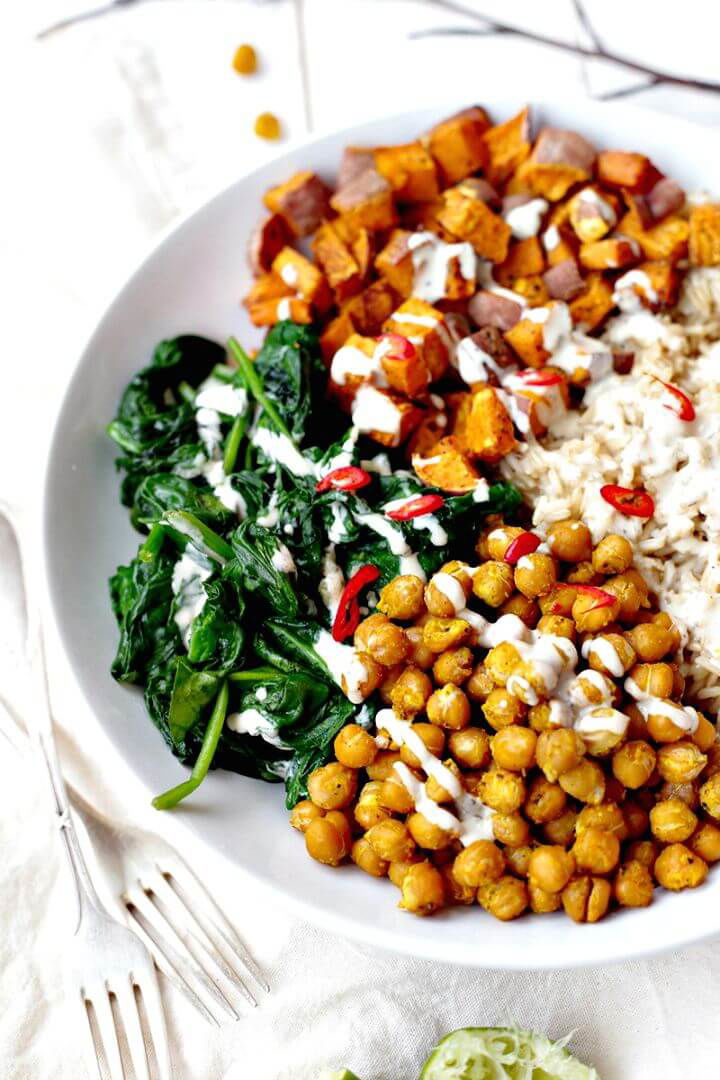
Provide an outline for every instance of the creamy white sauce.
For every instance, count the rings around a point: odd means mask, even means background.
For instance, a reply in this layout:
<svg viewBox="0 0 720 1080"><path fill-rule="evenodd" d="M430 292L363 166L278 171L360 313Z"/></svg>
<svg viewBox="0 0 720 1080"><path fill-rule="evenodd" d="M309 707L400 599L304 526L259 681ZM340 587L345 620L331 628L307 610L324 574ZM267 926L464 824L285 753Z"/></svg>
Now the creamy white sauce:
<svg viewBox="0 0 720 1080"><path fill-rule="evenodd" d="M328 538L330 542L334 544L339 543L349 538L345 522L343 505L334 501L331 505L332 522L328 532Z"/></svg>
<svg viewBox="0 0 720 1080"><path fill-rule="evenodd" d="M371 385L363 384L359 388L355 396L352 408L352 416L353 424L362 432L370 432L375 431L392 436L394 445L399 444L402 419L402 413L391 397L380 392Z"/></svg>
<svg viewBox="0 0 720 1080"><path fill-rule="evenodd" d="M276 311L276 317L278 321L289 319L291 318L291 301L289 296L278 301Z"/></svg>
<svg viewBox="0 0 720 1080"><path fill-rule="evenodd" d="M534 198L528 202L514 207L504 215L504 219L511 229L513 236L519 239L526 239L537 235L540 229L542 218L550 206L544 198Z"/></svg>
<svg viewBox="0 0 720 1080"><path fill-rule="evenodd" d="M625 690L635 701L636 706L645 720L654 715L665 717L673 722L680 729L690 734L696 731L699 724L699 715L694 708L648 694L640 688L633 678L628 677L624 683Z"/></svg>
<svg viewBox="0 0 720 1080"><path fill-rule="evenodd" d="M455 615L462 611L466 608L466 595L463 587L460 581L451 574L443 572L438 572L432 576L430 583L449 601Z"/></svg>
<svg viewBox="0 0 720 1080"><path fill-rule="evenodd" d="M362 460L360 464L362 468L369 472L387 476L392 475L392 470L388 456L384 453L380 453L368 460Z"/></svg>
<svg viewBox="0 0 720 1080"><path fill-rule="evenodd" d="M285 435L265 427L260 427L252 434L252 443L261 450L271 460L282 465L295 475L300 476L310 476L315 474L314 464L302 455L289 438Z"/></svg>
<svg viewBox="0 0 720 1080"><path fill-rule="evenodd" d="M298 283L299 277L299 272L297 266L291 263L286 263L280 270L280 276L286 285L293 287Z"/></svg>
<svg viewBox="0 0 720 1080"><path fill-rule="evenodd" d="M448 244L429 231L414 232L408 239L408 245L411 255L414 274L412 295L431 304L447 295L447 279L451 261L457 260L461 276L467 281L475 282L477 259L473 247L467 242Z"/></svg>
<svg viewBox="0 0 720 1080"><path fill-rule="evenodd" d="M479 477L473 490L473 502L478 503L489 501L490 493L490 488L487 482L484 478L480 478Z"/></svg>
<svg viewBox="0 0 720 1080"><path fill-rule="evenodd" d="M391 346L387 341L379 342L372 355L368 356L365 352L356 346L344 345L334 355L331 366L331 378L337 385L345 385L348 375L370 382L377 386L388 387L388 382L382 367L382 358Z"/></svg>
<svg viewBox="0 0 720 1080"><path fill-rule="evenodd" d="M425 514L409 519L408 523L417 530L428 530L432 544L441 547L446 545L448 541L448 536L446 531L440 524L436 516L432 514ZM418 498L417 493L390 501L383 506L383 513L387 514L390 511L397 511Z"/></svg>
<svg viewBox="0 0 720 1080"><path fill-rule="evenodd" d="M377 533L387 541L391 554L400 555L408 554L410 550L401 530L381 514L372 513L355 513L354 517L357 522Z"/></svg>
<svg viewBox="0 0 720 1080"><path fill-rule="evenodd" d="M424 583L426 580L426 575L424 571L417 555L411 552L400 556L399 565L399 575L413 575L419 577Z"/></svg>
<svg viewBox="0 0 720 1080"><path fill-rule="evenodd" d="M331 542L325 549L322 566L322 576L318 589L321 598L330 614L332 620L335 616L345 583L343 572L335 560L335 545Z"/></svg>
<svg viewBox="0 0 720 1080"><path fill-rule="evenodd" d="M287 547L283 543L278 543L278 547L271 557L271 563L274 568L282 573L288 574L297 572L296 566L292 555Z"/></svg>
<svg viewBox="0 0 720 1080"><path fill-rule="evenodd" d="M226 724L233 732L261 737L267 743L281 749L292 749L279 737L275 726L269 718L254 708L249 708L238 712L229 714L226 719Z"/></svg>
<svg viewBox="0 0 720 1080"><path fill-rule="evenodd" d="M364 698L361 688L367 677L367 671L360 657L354 647L335 641L329 631L321 630L314 644L315 651L325 663L332 678L343 691L351 702L355 704L361 704Z"/></svg>
<svg viewBox="0 0 720 1080"><path fill-rule="evenodd" d="M649 304L656 304L658 300L657 292L653 287L649 277L645 271L634 269L629 271L616 280L613 293L613 301L623 312L630 313L644 310L643 296ZM637 291L641 290L642 295Z"/></svg>
<svg viewBox="0 0 720 1080"><path fill-rule="evenodd" d="M194 621L204 608L207 598L203 584L211 575L213 571L211 562L204 554L191 544L187 544L184 552L173 568L171 584L172 593L176 598L176 606L173 618L180 632L185 649L189 647Z"/></svg>
<svg viewBox="0 0 720 1080"><path fill-rule="evenodd" d="M556 249L561 244L561 237L558 229L555 225L551 225L544 232L541 239L544 248L547 253L549 253Z"/></svg>
<svg viewBox="0 0 720 1080"><path fill-rule="evenodd" d="M595 638L589 638L582 644L581 653L585 659L596 658L613 677L620 678L625 674L625 667L613 642L604 637L600 636Z"/></svg>

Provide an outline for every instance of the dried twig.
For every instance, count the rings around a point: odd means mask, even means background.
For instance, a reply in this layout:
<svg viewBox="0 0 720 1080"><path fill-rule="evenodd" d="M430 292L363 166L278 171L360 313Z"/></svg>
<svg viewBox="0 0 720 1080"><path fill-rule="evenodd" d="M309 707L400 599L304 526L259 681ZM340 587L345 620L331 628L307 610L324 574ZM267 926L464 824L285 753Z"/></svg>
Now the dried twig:
<svg viewBox="0 0 720 1080"><path fill-rule="evenodd" d="M585 47L507 24L468 8L452 0L426 0L430 5L482 25L478 30L467 28L438 28L410 33L410 37L415 39L437 36L488 36L492 34L511 35L583 58L611 62L646 77L648 81L636 89L643 89L660 82L685 88L718 93L720 89L720 83L680 76L658 70L647 65L612 52L603 46L583 11L580 16L593 42L593 47ZM633 89L628 88L608 97L631 93Z"/></svg>

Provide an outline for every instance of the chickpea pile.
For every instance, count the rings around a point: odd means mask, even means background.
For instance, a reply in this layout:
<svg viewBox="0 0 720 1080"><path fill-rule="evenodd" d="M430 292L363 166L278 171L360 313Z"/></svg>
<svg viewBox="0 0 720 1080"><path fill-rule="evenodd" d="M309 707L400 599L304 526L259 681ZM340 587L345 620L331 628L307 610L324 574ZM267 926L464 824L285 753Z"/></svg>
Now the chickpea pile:
<svg viewBox="0 0 720 1080"><path fill-rule="evenodd" d="M450 561L441 570L459 583L468 606L492 620L511 612L536 632L572 640L580 657L585 641L603 641L576 665L578 675L589 668L608 677L613 707L627 718L627 730L588 734L557 724L547 699L530 705L507 690L509 675L523 663L509 642L487 649L476 645L473 628L443 590L412 575L399 576L383 588L376 610L358 626L353 643L362 657L372 658L376 687L383 702L411 725L426 747L492 812L492 837L462 846L457 836L418 812L394 765L402 761L436 804L453 811L453 797L432 777L426 777L415 754L380 730L376 736L355 723L342 728L334 741L335 760L310 774L308 796L291 811L291 825L304 833L308 854L319 862L335 867L349 859L371 876L388 878L401 891L400 907L422 916L452 905L478 904L500 920L562 910L576 922L597 922L614 907L643 907L651 904L656 885L674 891L699 886L720 856L720 745L714 724L699 713L693 732L673 722L673 704L681 703L685 684L675 660L681 636L669 617L654 608L647 584L632 564L633 550L627 539L609 534L594 547L588 527L577 521L558 522L549 529L545 547L510 565L504 555L523 530L494 520L477 540L478 567ZM626 678L661 706L644 714L624 687ZM577 585L600 587L605 602Z"/></svg>

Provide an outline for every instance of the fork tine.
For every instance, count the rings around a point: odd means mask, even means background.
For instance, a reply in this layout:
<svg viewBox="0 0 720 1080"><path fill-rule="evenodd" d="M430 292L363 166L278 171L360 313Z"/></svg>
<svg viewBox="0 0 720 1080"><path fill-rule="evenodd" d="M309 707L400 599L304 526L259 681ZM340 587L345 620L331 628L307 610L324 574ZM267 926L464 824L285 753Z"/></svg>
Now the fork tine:
<svg viewBox="0 0 720 1080"><path fill-rule="evenodd" d="M241 964L245 966L262 989L270 993L269 985L258 965L214 899L181 857L177 856L177 864L186 880L184 884L173 868L166 870L163 874L171 888L177 893L202 927L206 928L200 921L188 895L187 884L196 892L213 912L214 918L207 917L207 920Z"/></svg>
<svg viewBox="0 0 720 1080"><path fill-rule="evenodd" d="M168 922L170 921L162 908L166 905L172 911L178 911L182 920L187 923L187 916L195 922L210 944L210 949L205 943L189 926L184 927L171 923L175 932L189 951L193 951L191 944L200 951L210 965L218 968L226 979L231 983L250 1005L256 1008L257 1002L247 986L237 973L232 970L218 946L216 941L194 912L171 886L163 874L157 873L147 885L160 902L157 906Z"/></svg>
<svg viewBox="0 0 720 1080"><path fill-rule="evenodd" d="M171 1080L171 1066L164 1012L156 975L149 963L146 969L134 973L134 980L139 992L144 1009L153 1048L157 1070L158 1080Z"/></svg>
<svg viewBox="0 0 720 1080"><path fill-rule="evenodd" d="M234 1019L238 1019L235 1010L228 1006L224 998L218 994L216 989L203 970L196 965L191 965L171 944L160 932L153 921L141 907L147 905L154 910L143 894L134 894L123 898L131 920L160 968L166 972L171 980L185 995L208 1022L219 1026L219 1022L192 988L191 983L195 977L225 1014Z"/></svg>
<svg viewBox="0 0 720 1080"><path fill-rule="evenodd" d="M106 985L97 986L97 991L89 999L92 1006L100 1040L109 1072L110 1080L124 1080L124 1071L122 1063L116 1027Z"/></svg>
<svg viewBox="0 0 720 1080"><path fill-rule="evenodd" d="M136 1080L150 1080L145 1043L132 984L128 979L127 983L119 982L112 987L117 1003L117 1011L121 1018L127 1041L129 1054L133 1067Z"/></svg>
<svg viewBox="0 0 720 1080"><path fill-rule="evenodd" d="M89 1007L90 1003L86 998L84 991L80 992L80 1005L83 1016L82 1026L85 1034L83 1040L83 1050L89 1077L93 1080L102 1080L102 1076L98 1052L96 1044L96 1038L90 1016Z"/></svg>

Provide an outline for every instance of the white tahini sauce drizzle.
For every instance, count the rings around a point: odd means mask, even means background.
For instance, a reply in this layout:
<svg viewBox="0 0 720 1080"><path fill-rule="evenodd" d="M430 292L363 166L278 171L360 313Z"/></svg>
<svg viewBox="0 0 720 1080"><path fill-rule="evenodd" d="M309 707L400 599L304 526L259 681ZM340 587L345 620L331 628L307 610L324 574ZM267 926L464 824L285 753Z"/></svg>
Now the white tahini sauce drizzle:
<svg viewBox="0 0 720 1080"><path fill-rule="evenodd" d="M335 558L335 545L331 542L325 549L322 566L322 576L318 589L321 598L330 613L331 619L334 619L345 583L344 575Z"/></svg>
<svg viewBox="0 0 720 1080"><path fill-rule="evenodd" d="M271 558L271 563L274 568L282 573L288 574L297 572L296 566L291 553L287 547L279 542L277 548Z"/></svg>
<svg viewBox="0 0 720 1080"><path fill-rule="evenodd" d="M289 319L291 318L292 311L291 306L291 298L285 297L278 301L276 309L276 317L278 321Z"/></svg>
<svg viewBox="0 0 720 1080"><path fill-rule="evenodd" d="M327 630L321 630L314 644L314 649L325 663L332 678L343 691L351 702L355 704L361 704L364 698L361 688L367 677L367 671L358 653L354 647L337 642Z"/></svg>
<svg viewBox="0 0 720 1080"><path fill-rule="evenodd" d="M643 295L649 304L657 304L658 296L652 284L648 275L645 271L634 269L627 272L616 280L613 293L613 300L620 310L627 313L636 312L644 310L644 306L642 302ZM642 292L642 297L638 291Z"/></svg>
<svg viewBox="0 0 720 1080"><path fill-rule="evenodd" d="M401 411L390 396L382 393L371 385L363 384L359 388L355 396L352 408L352 419L355 426L361 432L369 432L376 431L392 436L393 445L399 445L402 417Z"/></svg>
<svg viewBox="0 0 720 1080"><path fill-rule="evenodd" d="M213 573L211 561L191 543L188 543L182 555L173 568L171 584L172 593L176 598L176 609L174 615L174 620L180 632L185 649L189 647L194 621L204 608L207 598L203 584Z"/></svg>
<svg viewBox="0 0 720 1080"><path fill-rule="evenodd" d="M344 345L333 356L331 367L331 378L337 385L345 385L349 375L372 383L377 386L388 387L388 381L382 366L382 358L392 346L388 341L379 341L372 354L369 355L355 345Z"/></svg>
<svg viewBox="0 0 720 1080"><path fill-rule="evenodd" d="M461 583L457 578L450 574L445 572L437 572L431 579L431 583L450 603L456 616L467 607L465 591Z"/></svg>
<svg viewBox="0 0 720 1080"><path fill-rule="evenodd" d="M649 695L638 686L634 679L628 677L624 683L625 690L635 701L636 706L645 720L654 715L661 716L671 720L677 727L690 734L696 731L699 724L699 715L695 709L690 706L684 706L671 700Z"/></svg>
<svg viewBox="0 0 720 1080"><path fill-rule="evenodd" d="M544 198L534 198L527 202L514 207L504 214L504 219L510 227L514 237L520 239L527 239L538 234L543 216L550 206Z"/></svg>
<svg viewBox="0 0 720 1080"><path fill-rule="evenodd" d="M448 541L448 535L446 531L440 524L436 516L429 513L410 518L408 523L416 530L427 530L434 546L444 547ZM401 509L407 504L418 498L417 493L387 502L382 508L384 513Z"/></svg>
<svg viewBox="0 0 720 1080"><path fill-rule="evenodd" d="M252 435L252 443L261 450L271 460L282 465L295 475L300 476L309 476L315 474L315 465L301 453L287 436L266 427L260 427Z"/></svg>
<svg viewBox="0 0 720 1080"><path fill-rule="evenodd" d="M581 653L584 659L595 657L614 678L621 678L625 673L625 667L614 644L607 637L600 636L593 638L588 638L581 647Z"/></svg>
<svg viewBox="0 0 720 1080"><path fill-rule="evenodd" d="M411 235L408 239L408 247L411 253L414 272L413 289L412 295L417 298L432 303L446 296L448 274L451 261L456 259L461 276L468 281L475 281L477 258L472 245L467 242L449 244L439 239L433 232L421 231Z"/></svg>
<svg viewBox="0 0 720 1080"><path fill-rule="evenodd" d="M269 744L281 749L291 749L280 737L272 721L258 710L250 708L238 712L229 714L226 719L226 726L236 733L260 737Z"/></svg>

